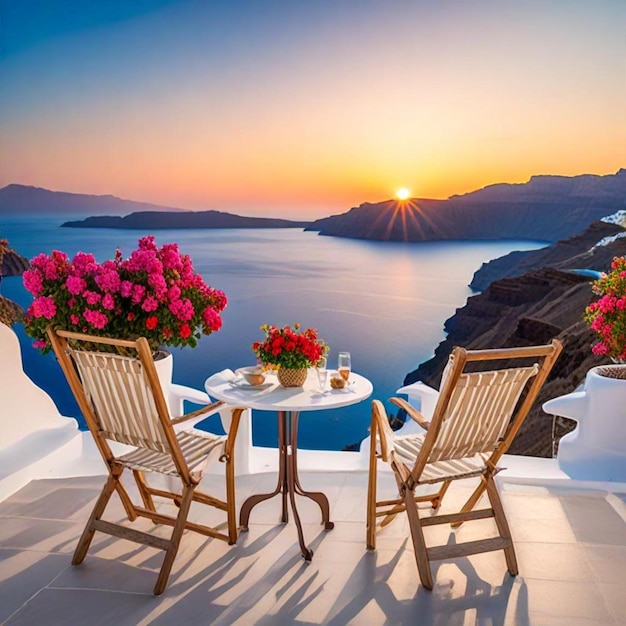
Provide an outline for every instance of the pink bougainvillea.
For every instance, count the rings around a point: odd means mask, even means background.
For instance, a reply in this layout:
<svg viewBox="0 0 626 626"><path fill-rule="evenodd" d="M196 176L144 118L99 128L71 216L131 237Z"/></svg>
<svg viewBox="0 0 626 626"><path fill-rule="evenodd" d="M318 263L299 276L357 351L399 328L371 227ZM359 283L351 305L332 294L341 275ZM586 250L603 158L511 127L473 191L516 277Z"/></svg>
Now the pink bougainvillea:
<svg viewBox="0 0 626 626"><path fill-rule="evenodd" d="M598 341L593 345L592 350L594 354L608 357L618 360L626 360L626 257L614 257L610 272L593 283L593 291L601 297L585 309L584 319L598 336Z"/></svg>
<svg viewBox="0 0 626 626"><path fill-rule="evenodd" d="M163 345L196 345L202 334L208 335L219 330L222 324L221 314L228 302L224 293L207 285L202 277L194 271L191 258L181 253L177 244L166 244L159 248L151 235L139 240L138 247L126 260L118 248L113 259L98 264L92 254L80 252L70 261L65 253L55 250L49 255L41 254L31 259L31 268L24 273L23 283L34 298L26 313L26 333L35 340L34 346L47 353L50 349L45 330L48 323L58 328L122 338L146 337L154 350Z"/></svg>

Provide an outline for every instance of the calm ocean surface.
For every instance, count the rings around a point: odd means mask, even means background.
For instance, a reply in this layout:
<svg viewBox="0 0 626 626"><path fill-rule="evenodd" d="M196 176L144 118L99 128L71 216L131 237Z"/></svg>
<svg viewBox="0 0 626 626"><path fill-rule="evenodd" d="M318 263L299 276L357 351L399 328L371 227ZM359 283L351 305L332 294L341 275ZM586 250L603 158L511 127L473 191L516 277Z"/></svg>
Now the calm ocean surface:
<svg viewBox="0 0 626 626"><path fill-rule="evenodd" d="M330 346L329 367L335 366L339 350L351 351L353 369L373 381L375 397L385 401L389 409L395 408L386 401L403 383L404 375L432 356L437 345L444 338L443 323L473 292L466 286L482 263L512 251L540 248L546 243L522 241L405 243L373 242L326 237L296 229L273 230L161 230L154 232L158 244L177 242L182 252L189 254L208 284L224 291L229 299L221 332L203 338L196 349L174 349L174 382L204 389L204 380L215 371L251 364L255 361L250 345L263 336L259 328L262 323L284 324L298 322L305 326L315 327ZM4 218L0 222L0 237L8 238L10 246L27 258L58 248L71 256L78 251L92 252L99 261L112 258L118 246L126 257L135 247L143 231L59 228L60 223L69 218ZM305 414L300 421L299 441L302 448L339 450L366 437L370 418L370 401L352 407ZM42 358L18 325L25 371L37 384L49 392L63 415L79 417L79 411L52 354ZM275 446L277 438L275 415L255 411L253 421L254 445ZM0 293L27 307L31 299L18 277L3 280ZM217 420L207 420L205 428L220 432Z"/></svg>

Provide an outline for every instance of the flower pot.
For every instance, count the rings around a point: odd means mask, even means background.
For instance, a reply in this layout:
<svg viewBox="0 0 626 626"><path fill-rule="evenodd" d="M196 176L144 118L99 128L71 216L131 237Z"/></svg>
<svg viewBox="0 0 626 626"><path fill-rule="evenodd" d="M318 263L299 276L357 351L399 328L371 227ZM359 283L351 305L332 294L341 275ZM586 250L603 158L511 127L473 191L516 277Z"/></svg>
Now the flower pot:
<svg viewBox="0 0 626 626"><path fill-rule="evenodd" d="M307 377L307 368L289 369L281 367L278 371L277 377L280 384L285 387L300 387L304 385Z"/></svg>
<svg viewBox="0 0 626 626"><path fill-rule="evenodd" d="M576 479L626 482L626 439L622 437L626 403L626 365L609 365L592 368L587 374L583 389L548 401L543 406L544 411L549 414L563 416L577 421L579 426L560 440L557 458L561 469Z"/></svg>
<svg viewBox="0 0 626 626"><path fill-rule="evenodd" d="M620 360L614 360L615 365L611 365L601 366L594 368L597 374L604 377L622 380L626 380L626 365Z"/></svg>
<svg viewBox="0 0 626 626"><path fill-rule="evenodd" d="M172 384L173 376L173 357L171 352L161 349L154 355L154 364L161 386L165 398L168 403L171 415L174 416L177 414L176 408L171 405L170 400L170 388Z"/></svg>

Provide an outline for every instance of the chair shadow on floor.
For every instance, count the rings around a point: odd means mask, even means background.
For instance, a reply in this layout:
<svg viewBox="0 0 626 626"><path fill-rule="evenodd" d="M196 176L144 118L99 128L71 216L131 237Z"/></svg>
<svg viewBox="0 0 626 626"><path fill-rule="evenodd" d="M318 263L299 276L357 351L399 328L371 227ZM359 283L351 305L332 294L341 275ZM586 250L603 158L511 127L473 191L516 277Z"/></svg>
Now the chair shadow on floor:
<svg viewBox="0 0 626 626"><path fill-rule="evenodd" d="M506 617L514 615L524 623L524 616L528 617L528 601L525 583L521 577L516 578L506 572L498 583L489 582L480 577L470 559L466 557L456 559L451 566L459 569L466 584L465 588L455 594L455 580L441 575L432 592L426 589L415 579L415 593L412 597L398 598L390 581L395 569L399 566L403 554L407 549L407 555L412 555L412 548L407 537L388 561L378 564L385 557L373 552L365 553L342 590L337 595L337 599L324 623L330 626L339 626L368 618L363 613L372 601L385 617L385 623L418 623L433 625L447 625L477 623L504 624ZM432 566L435 577L444 563L440 562ZM455 535L451 535L447 545L456 544ZM361 591L354 592L360 585Z"/></svg>
<svg viewBox="0 0 626 626"><path fill-rule="evenodd" d="M384 614L384 623L415 623L418 615L420 623L438 625L477 623L504 624L507 617L512 617L524 624L528 619L528 600L525 580L507 573L487 581L478 573L472 561L468 557L456 559L453 564L438 563L433 566L435 575L442 566L458 568L461 574L452 578L440 575L433 591L427 591L416 577L414 594L401 595L406 586L404 582L396 586L404 571L401 560L413 556L409 538L402 540L394 550L364 551L347 580L338 588L332 565L321 564L318 570L304 562L297 551L288 550L270 566L256 585L248 586L245 580L261 559L249 561L245 558L269 549L285 527L279 526L271 528L247 546L239 546L208 566L193 579L180 583L190 590L181 594L175 577L171 588L179 593L183 602L199 607L197 617L200 621L210 612L212 624L245 623L246 614L253 614L257 605L269 596L273 599L263 617L254 617L255 626L272 626L276 624L324 624L330 626L344 626L349 623L370 623L373 602L378 615ZM237 600L227 605L220 605L226 594L235 594L239 585L246 591L237 594ZM328 535L322 531L310 545L316 550ZM232 569L241 558L246 565L233 577ZM453 532L448 541L448 545L456 544L456 536ZM167 624L168 611L159 617ZM330 591L334 598L330 601L323 599ZM465 587L458 591L456 586L464 583ZM302 617L316 614L314 619ZM489 555L495 559L501 555Z"/></svg>
<svg viewBox="0 0 626 626"><path fill-rule="evenodd" d="M169 610L163 611L155 623L168 624L179 618L177 603L182 601L186 605L184 615L188 623L206 623L208 615L212 625L235 623L270 595L278 602L283 596L288 598L278 614L255 620L254 624L275 623L278 616L291 622L297 622L297 616L307 605L314 603L323 590L323 585L311 590L319 575L317 571L312 572L308 564L297 549L282 550L281 555L254 585L250 586L246 581L258 574L262 554L272 550L272 542L276 541L287 528L284 524L273 525L247 544L240 543L233 549L229 550L191 577L181 581L175 571L171 586L172 592L180 597ZM197 546L197 554L187 558L187 562L200 558L205 548L204 544ZM322 532L311 544L314 549L327 533ZM224 599L230 596L236 597L236 601L229 602Z"/></svg>

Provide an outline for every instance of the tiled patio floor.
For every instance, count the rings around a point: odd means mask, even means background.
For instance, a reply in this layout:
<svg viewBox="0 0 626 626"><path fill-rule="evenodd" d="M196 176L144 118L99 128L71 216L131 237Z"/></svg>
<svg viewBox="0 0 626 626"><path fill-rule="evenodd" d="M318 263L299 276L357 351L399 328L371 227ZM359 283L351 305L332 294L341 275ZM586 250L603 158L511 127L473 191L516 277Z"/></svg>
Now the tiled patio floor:
<svg viewBox="0 0 626 626"><path fill-rule="evenodd" d="M236 547L186 532L165 593L157 598L151 594L163 553L97 533L85 562L76 568L70 564L71 554L104 477L34 481L0 505L0 623L10 625L40 625L241 624L318 624L533 625L560 626L626 624L626 526L623 499L603 492L501 483L503 497L516 545L521 574L514 578L507 573L502 553L484 554L442 563L434 566L435 588L431 593L420 587L405 516L401 516L379 533L376 552L365 550L365 508L367 477L364 473L309 473L301 478L305 487L327 492L336 529L325 533L320 524L319 508L307 499L300 503L306 538L316 554L309 565L300 556L294 524L279 524L279 499L269 500L253 509L248 532L241 535ZM431 539L439 535L444 543L469 538L493 522L481 519L452 532L446 527L428 527ZM238 502L253 493L272 489L276 475L264 474L238 478ZM449 492L443 510L462 503L473 487L469 483ZM382 495L393 495L393 478L385 474Z"/></svg>

